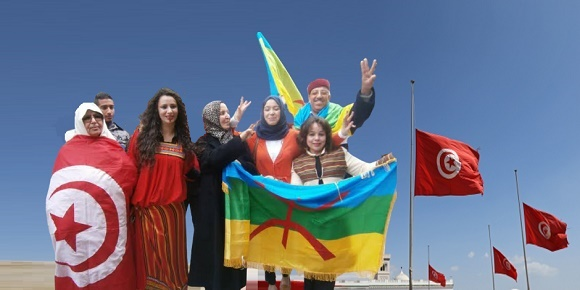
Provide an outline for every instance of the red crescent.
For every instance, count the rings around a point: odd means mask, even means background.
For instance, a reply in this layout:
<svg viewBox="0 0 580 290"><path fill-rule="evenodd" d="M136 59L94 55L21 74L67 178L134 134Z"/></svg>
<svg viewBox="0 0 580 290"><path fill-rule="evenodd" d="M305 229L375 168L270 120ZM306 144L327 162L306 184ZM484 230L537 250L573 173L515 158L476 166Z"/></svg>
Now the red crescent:
<svg viewBox="0 0 580 290"><path fill-rule="evenodd" d="M118 214L114 202L106 191L97 185L84 181L73 181L64 184L55 189L51 195L50 198L58 192L65 189L78 189L86 192L94 198L101 207L105 216L107 228L105 238L101 247L93 255L83 262L75 266L62 262L56 262L57 264L69 266L74 272L82 272L95 267L105 262L109 256L111 256L115 250L116 241L119 237L119 225Z"/></svg>
<svg viewBox="0 0 580 290"><path fill-rule="evenodd" d="M456 171L448 171L445 165L445 161L444 163L445 158L449 155L454 155L450 152L444 152L439 160L441 170L447 174L451 175L452 174Z"/></svg>

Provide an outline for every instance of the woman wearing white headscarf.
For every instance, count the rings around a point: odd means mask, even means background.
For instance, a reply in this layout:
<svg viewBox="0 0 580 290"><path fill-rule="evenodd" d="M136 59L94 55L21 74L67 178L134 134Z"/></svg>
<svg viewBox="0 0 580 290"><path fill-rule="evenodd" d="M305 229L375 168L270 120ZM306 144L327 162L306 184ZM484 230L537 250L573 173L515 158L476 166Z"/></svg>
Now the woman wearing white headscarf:
<svg viewBox="0 0 580 290"><path fill-rule="evenodd" d="M100 136L109 138L113 140L116 140L112 134L104 124L104 117L100 109L96 104L87 102L80 105L75 112L75 116L74 129L70 130L65 133L65 141L69 141L74 137L78 135L96 137Z"/></svg>
<svg viewBox="0 0 580 290"><path fill-rule="evenodd" d="M55 162L46 199L46 209L47 221L55 254L55 289L135 289L136 283L134 263L132 228L129 217L130 200L136 182L137 170L131 160L104 124L102 111L93 103L82 103L75 112L75 129L66 132L65 137L66 142L60 149Z"/></svg>

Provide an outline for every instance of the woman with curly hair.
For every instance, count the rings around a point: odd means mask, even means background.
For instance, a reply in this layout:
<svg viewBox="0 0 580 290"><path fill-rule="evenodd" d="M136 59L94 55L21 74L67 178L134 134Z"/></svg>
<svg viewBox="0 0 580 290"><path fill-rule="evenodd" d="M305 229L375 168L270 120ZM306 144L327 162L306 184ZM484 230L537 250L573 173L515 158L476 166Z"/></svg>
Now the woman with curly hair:
<svg viewBox="0 0 580 290"><path fill-rule="evenodd" d="M233 130L228 109L225 103L218 101L209 102L204 108L202 114L205 132L207 133L198 139L195 150L200 162L200 175L197 186L190 195L191 211L194 229L189 276L189 286L203 287L207 290L238 290L246 285L246 270L233 268L237 265L224 266L225 222L225 195L222 189L222 171L231 162L238 161L250 174L258 174L247 146L246 139L254 133L252 124L247 130L240 133Z"/></svg>
<svg viewBox="0 0 580 290"><path fill-rule="evenodd" d="M194 145L191 141L185 106L180 96L173 90L163 87L149 101L146 109L140 117L140 125L132 136L128 152L139 170L137 184L131 202L135 209L137 289L187 289L187 262L185 214L184 202L187 196L186 178L193 178L198 174L199 166L194 151Z"/></svg>

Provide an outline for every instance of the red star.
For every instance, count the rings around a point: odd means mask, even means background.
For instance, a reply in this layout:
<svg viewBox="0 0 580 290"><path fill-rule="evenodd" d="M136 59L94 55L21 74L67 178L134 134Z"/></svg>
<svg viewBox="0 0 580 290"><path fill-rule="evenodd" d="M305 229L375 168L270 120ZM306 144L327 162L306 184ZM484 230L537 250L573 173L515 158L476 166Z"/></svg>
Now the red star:
<svg viewBox="0 0 580 290"><path fill-rule="evenodd" d="M91 226L84 224L75 222L74 217L74 202L65 213L63 217L59 217L51 213L51 217L56 227L55 236L56 241L65 240L68 245L76 252L76 236L80 233L91 227Z"/></svg>
<svg viewBox="0 0 580 290"><path fill-rule="evenodd" d="M452 171L454 171L456 168L455 164L456 160L450 156L449 157L449 158L447 162Z"/></svg>

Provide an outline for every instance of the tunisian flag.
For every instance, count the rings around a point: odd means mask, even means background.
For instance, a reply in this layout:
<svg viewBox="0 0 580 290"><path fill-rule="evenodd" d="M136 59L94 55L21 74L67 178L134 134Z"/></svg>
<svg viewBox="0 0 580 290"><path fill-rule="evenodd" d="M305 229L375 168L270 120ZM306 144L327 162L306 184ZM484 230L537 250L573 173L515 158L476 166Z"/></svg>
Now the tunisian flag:
<svg viewBox="0 0 580 290"><path fill-rule="evenodd" d="M449 196L447 195L459 196L483 193L483 181L478 169L479 153L468 145L459 141L450 139L446 137L422 131L416 129L416 157L415 180L415 196Z"/></svg>
<svg viewBox="0 0 580 290"><path fill-rule="evenodd" d="M547 249L551 251L559 250L567 247L568 243L566 231L567 227L566 223L561 221L551 214L537 210L523 203L525 223L526 225L526 244L533 244Z"/></svg>
<svg viewBox="0 0 580 290"><path fill-rule="evenodd" d="M433 282L439 283L442 287L445 287L446 285L446 280L445 276L441 273L436 271L430 264L429 266L429 280Z"/></svg>
<svg viewBox="0 0 580 290"><path fill-rule="evenodd" d="M502 253L494 247L493 246L494 264L494 272L498 274L504 274L512 278L516 281L517 281L517 272L516 268L512 265Z"/></svg>
<svg viewBox="0 0 580 290"><path fill-rule="evenodd" d="M132 229L128 216L129 201L136 181L136 168L127 155L117 142L105 137L93 137L77 135L62 146L56 159L46 199L46 216L55 254L56 269L55 274L55 290L68 289L135 289L135 280Z"/></svg>

